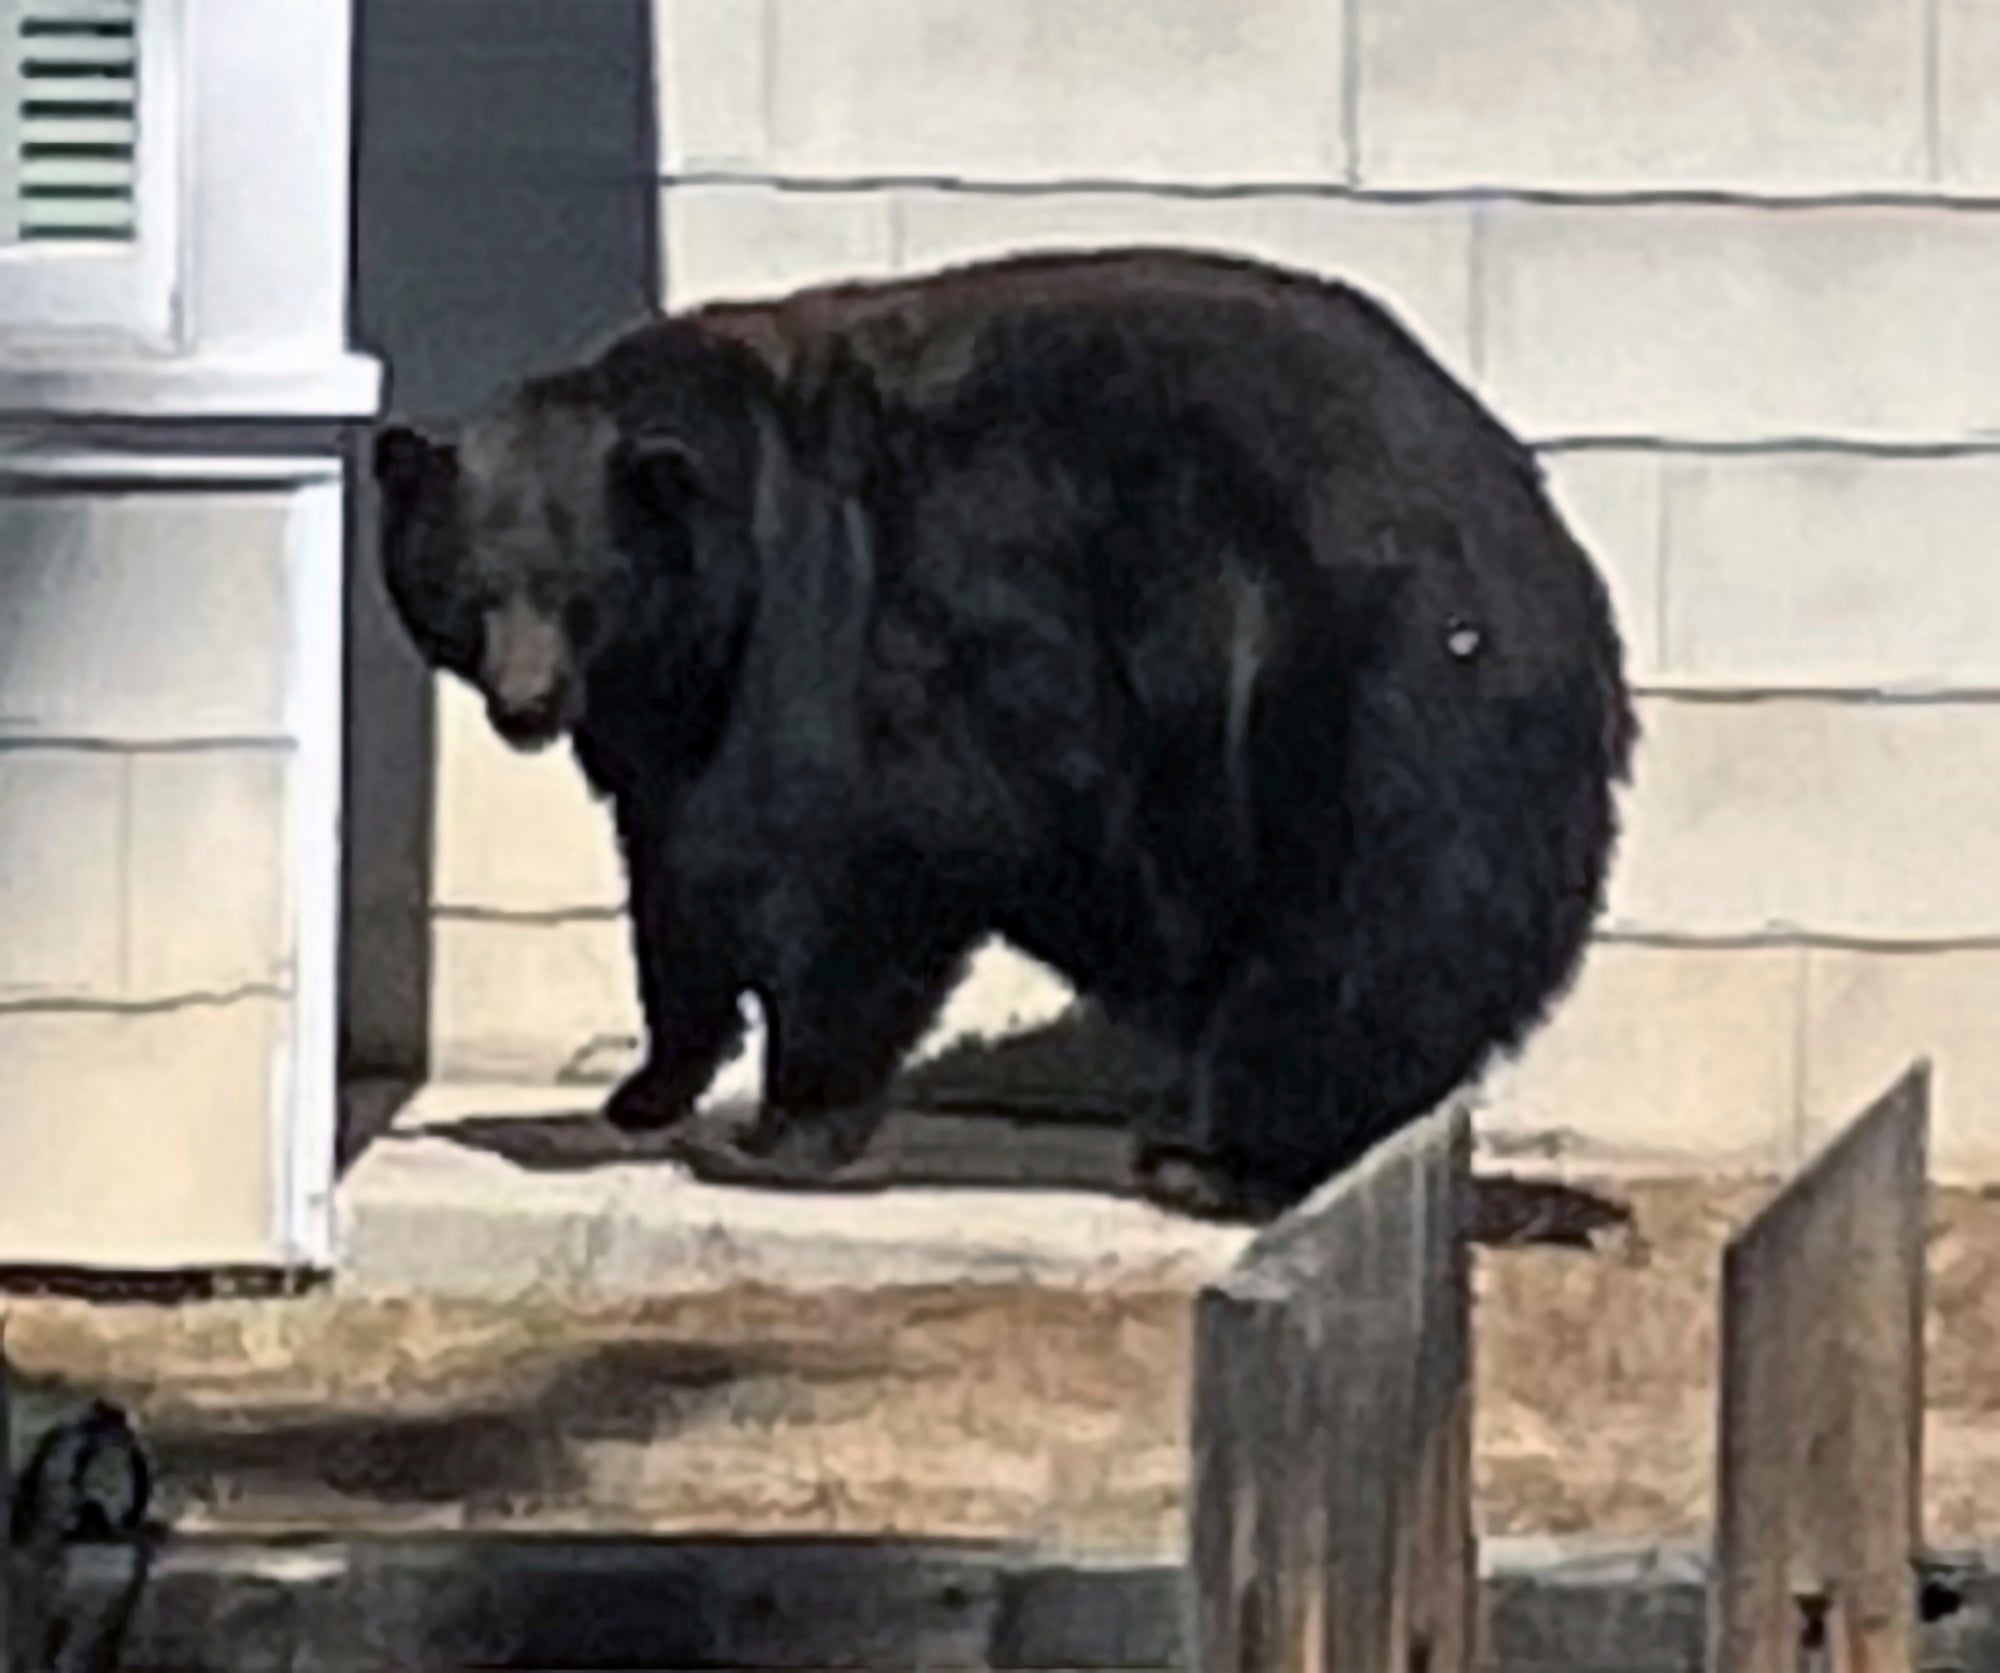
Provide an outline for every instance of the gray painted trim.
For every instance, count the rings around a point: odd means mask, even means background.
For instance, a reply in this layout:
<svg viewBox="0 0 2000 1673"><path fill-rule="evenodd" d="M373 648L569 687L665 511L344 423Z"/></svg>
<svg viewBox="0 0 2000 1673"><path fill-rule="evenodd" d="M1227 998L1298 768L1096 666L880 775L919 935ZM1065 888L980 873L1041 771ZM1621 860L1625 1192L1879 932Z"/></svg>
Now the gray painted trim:
<svg viewBox="0 0 2000 1673"><path fill-rule="evenodd" d="M186 360L70 361L37 365L20 360L0 369L0 412L29 420L76 413L156 422L180 419L321 419L367 422L376 414L383 388L382 365L367 355L347 353L305 363L289 363L266 352L237 359L198 357Z"/></svg>

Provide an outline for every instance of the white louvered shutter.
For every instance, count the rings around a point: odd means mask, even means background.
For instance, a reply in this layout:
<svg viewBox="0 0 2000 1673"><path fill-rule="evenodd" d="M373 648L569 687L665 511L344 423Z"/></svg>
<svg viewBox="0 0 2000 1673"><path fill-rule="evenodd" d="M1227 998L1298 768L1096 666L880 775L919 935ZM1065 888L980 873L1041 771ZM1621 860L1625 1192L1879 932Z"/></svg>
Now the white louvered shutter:
<svg viewBox="0 0 2000 1673"><path fill-rule="evenodd" d="M131 244L137 237L138 12L145 0L0 0L0 168L0 244L113 246Z"/></svg>

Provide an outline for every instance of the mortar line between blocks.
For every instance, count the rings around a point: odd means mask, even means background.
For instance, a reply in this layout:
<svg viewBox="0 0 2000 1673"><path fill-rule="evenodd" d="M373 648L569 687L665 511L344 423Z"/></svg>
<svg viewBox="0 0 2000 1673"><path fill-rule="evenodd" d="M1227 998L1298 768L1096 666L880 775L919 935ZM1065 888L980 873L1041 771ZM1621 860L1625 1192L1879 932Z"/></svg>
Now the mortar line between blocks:
<svg viewBox="0 0 2000 1673"><path fill-rule="evenodd" d="M908 271L908 227L906 194L900 191L892 191L887 194L888 255L892 274L901 275Z"/></svg>
<svg viewBox="0 0 2000 1673"><path fill-rule="evenodd" d="M1487 368L1489 248L1490 220L1486 204L1474 204L1469 215L1466 263L1468 288L1466 307L1467 351L1473 382L1484 386Z"/></svg>
<svg viewBox="0 0 2000 1673"><path fill-rule="evenodd" d="M1337 32L1341 56L1340 78L1339 143L1343 151L1342 177L1349 188L1358 188L1361 177L1361 129L1360 108L1362 89L1360 0L1329 0L1340 9Z"/></svg>
<svg viewBox="0 0 2000 1673"><path fill-rule="evenodd" d="M759 68L761 109L759 143L762 155L767 164L774 160L777 123L778 61L780 26L779 0L762 0L760 19L762 57Z"/></svg>
<svg viewBox="0 0 2000 1673"><path fill-rule="evenodd" d="M1652 651L1656 673L1664 676L1669 666L1670 643L1669 616L1671 599L1672 495L1681 468L1677 463L1663 462L1658 465L1655 486L1657 500L1654 523L1655 562L1654 595L1655 616Z"/></svg>
<svg viewBox="0 0 2000 1673"><path fill-rule="evenodd" d="M1942 184L1944 172L1942 91L1943 49L1942 0L1924 0L1922 20L1922 65L1925 164L1928 181L1934 185Z"/></svg>
<svg viewBox="0 0 2000 1673"><path fill-rule="evenodd" d="M133 876L135 861L134 841L135 759L127 753L119 761L116 850L118 858L117 923L118 992L121 1000L130 1000L133 990L133 960L132 955L134 894Z"/></svg>

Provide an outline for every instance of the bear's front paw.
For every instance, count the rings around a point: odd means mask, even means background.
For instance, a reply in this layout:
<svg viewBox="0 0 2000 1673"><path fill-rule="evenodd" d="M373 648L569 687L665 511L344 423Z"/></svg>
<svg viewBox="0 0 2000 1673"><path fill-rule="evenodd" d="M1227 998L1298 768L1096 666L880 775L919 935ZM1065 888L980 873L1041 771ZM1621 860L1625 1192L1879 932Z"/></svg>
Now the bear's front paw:
<svg viewBox="0 0 2000 1673"><path fill-rule="evenodd" d="M638 1070L615 1089L604 1106L603 1115L612 1126L626 1133L653 1133L681 1125L693 1113L693 1101L680 1086L663 1073L649 1067Z"/></svg>

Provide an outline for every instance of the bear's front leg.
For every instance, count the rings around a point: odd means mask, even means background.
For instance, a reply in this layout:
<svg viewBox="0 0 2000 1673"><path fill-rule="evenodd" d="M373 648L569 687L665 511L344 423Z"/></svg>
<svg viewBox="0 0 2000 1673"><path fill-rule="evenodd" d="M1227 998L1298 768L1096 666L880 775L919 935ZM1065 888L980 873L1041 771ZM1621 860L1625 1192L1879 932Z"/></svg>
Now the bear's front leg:
<svg viewBox="0 0 2000 1673"><path fill-rule="evenodd" d="M888 1111L890 1085L904 1055L922 1037L963 971L967 942L940 934L887 938L877 931L828 948L804 965L797 978L767 996L765 1100L753 1125L735 1135L695 1127L676 1140L675 1153L697 1177L708 1181L820 1190L873 1188L870 1181L843 1176L843 1171L866 1152Z"/></svg>
<svg viewBox="0 0 2000 1673"><path fill-rule="evenodd" d="M631 926L646 1039L646 1061L613 1092L604 1109L606 1120L625 1132L655 1132L682 1124L743 1032L733 946L694 906L660 855L634 843L630 851Z"/></svg>

